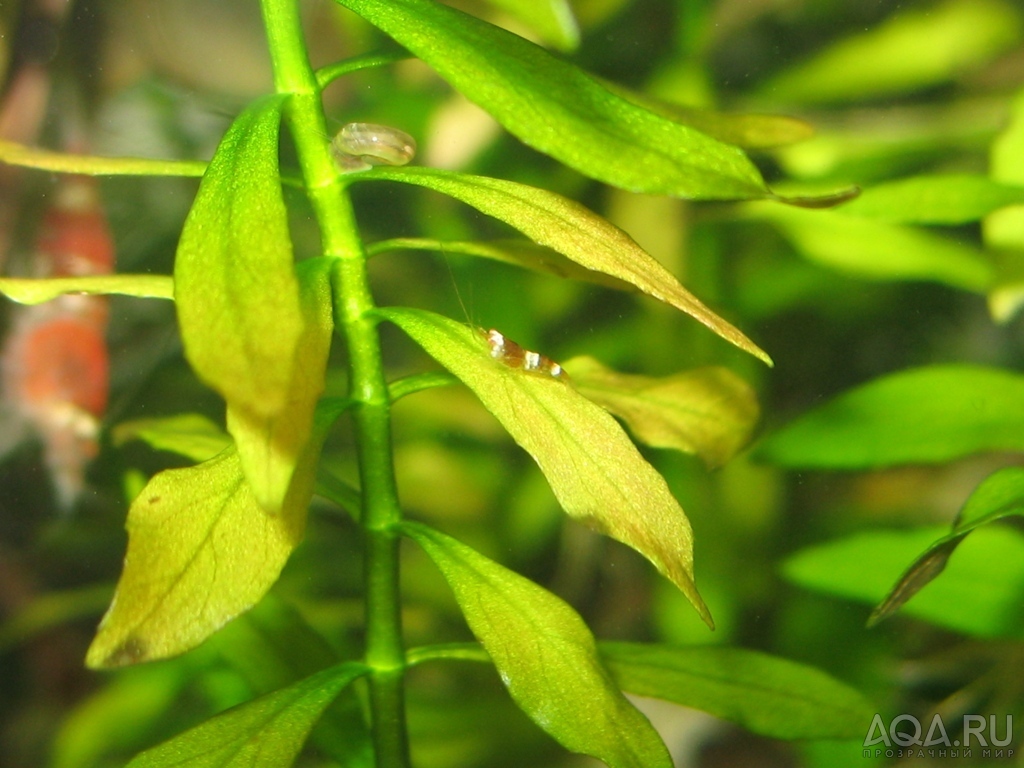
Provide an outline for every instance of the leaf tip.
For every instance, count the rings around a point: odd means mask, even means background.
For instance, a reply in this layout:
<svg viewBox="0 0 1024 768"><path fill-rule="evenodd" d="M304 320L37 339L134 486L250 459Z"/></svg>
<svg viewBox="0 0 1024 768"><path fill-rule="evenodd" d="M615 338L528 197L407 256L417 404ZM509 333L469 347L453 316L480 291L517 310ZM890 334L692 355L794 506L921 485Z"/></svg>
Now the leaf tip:
<svg viewBox="0 0 1024 768"><path fill-rule="evenodd" d="M771 193L770 199L791 206L812 209L829 209L848 202L858 197L861 193L861 188L855 184L846 188L825 194L801 196L788 196Z"/></svg>

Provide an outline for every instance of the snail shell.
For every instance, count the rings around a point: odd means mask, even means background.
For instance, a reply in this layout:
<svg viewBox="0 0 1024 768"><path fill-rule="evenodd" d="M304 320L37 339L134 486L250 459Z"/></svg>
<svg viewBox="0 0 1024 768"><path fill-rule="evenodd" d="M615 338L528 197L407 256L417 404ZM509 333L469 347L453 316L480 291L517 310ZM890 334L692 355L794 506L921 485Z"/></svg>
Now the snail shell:
<svg viewBox="0 0 1024 768"><path fill-rule="evenodd" d="M400 130L382 125L367 123L349 123L342 128L331 143L332 153L344 173L366 170L374 166L383 164L396 166L405 165L414 157L416 150L416 142L411 136Z"/></svg>

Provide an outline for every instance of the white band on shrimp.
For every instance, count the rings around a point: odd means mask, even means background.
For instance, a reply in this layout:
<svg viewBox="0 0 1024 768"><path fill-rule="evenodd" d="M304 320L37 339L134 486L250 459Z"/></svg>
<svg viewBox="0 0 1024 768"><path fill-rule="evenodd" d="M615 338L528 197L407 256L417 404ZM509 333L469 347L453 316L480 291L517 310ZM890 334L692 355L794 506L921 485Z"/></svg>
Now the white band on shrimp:
<svg viewBox="0 0 1024 768"><path fill-rule="evenodd" d="M367 170L375 165L383 164L396 166L405 165L414 157L416 150L416 142L411 136L400 130L382 125L367 123L349 123L342 128L332 142L331 146L332 154L344 173Z"/></svg>

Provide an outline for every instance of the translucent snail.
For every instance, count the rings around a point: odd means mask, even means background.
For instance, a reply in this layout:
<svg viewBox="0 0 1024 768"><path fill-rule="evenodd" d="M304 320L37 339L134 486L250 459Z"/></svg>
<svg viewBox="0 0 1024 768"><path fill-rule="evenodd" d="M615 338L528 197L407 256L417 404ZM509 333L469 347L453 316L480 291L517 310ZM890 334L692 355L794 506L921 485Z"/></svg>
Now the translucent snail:
<svg viewBox="0 0 1024 768"><path fill-rule="evenodd" d="M331 153L344 173L367 170L376 165L405 165L414 157L416 150L416 142L411 136L400 130L382 125L367 123L349 123L342 128L331 143Z"/></svg>

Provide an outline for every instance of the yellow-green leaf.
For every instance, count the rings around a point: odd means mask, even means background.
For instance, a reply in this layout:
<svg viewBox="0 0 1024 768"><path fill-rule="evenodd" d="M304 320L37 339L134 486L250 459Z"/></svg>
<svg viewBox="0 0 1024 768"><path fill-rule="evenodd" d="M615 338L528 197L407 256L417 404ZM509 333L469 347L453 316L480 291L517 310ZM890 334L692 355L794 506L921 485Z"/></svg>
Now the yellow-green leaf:
<svg viewBox="0 0 1024 768"><path fill-rule="evenodd" d="M86 662L92 668L115 667L172 656L193 648L239 613L253 606L276 580L290 553L301 540L313 481L316 451L312 445L280 514L270 515L263 511L244 478L237 452L232 447L205 463L192 467L164 471L152 478L130 508L127 521L129 539L124 568L113 601L88 652Z"/></svg>
<svg viewBox="0 0 1024 768"><path fill-rule="evenodd" d="M142 440L154 449L174 452L198 462L206 461L231 446L231 439L223 430L206 417L199 414L190 413L166 417L140 419L119 423L111 432L112 441L117 447L132 440Z"/></svg>
<svg viewBox="0 0 1024 768"><path fill-rule="evenodd" d="M601 663L592 634L578 614L567 603L531 581L507 569L448 536L418 523L403 523L403 531L423 547L449 583L473 633L487 651L516 704L566 749L596 757L612 768L671 768L673 761L650 723L620 692Z"/></svg>
<svg viewBox="0 0 1024 768"><path fill-rule="evenodd" d="M206 163L199 161L190 161L89 156L60 153L7 141L0 140L0 162L12 165L60 173L70 173L86 175L107 176L113 175L172 176L199 177L206 171Z"/></svg>
<svg viewBox="0 0 1024 768"><path fill-rule="evenodd" d="M699 455L709 466L721 466L747 445L759 416L759 408L755 394L748 384L727 369L719 367L702 368L658 378L620 373L606 367L592 357L582 356L563 362L577 391L624 421L639 441L655 447L670 448Z"/></svg>
<svg viewBox="0 0 1024 768"><path fill-rule="evenodd" d="M351 661L324 670L299 682L229 710L161 744L138 755L128 764L128 768L279 768L292 765L311 730L326 708L346 685L370 671L365 666Z"/></svg>
<svg viewBox="0 0 1024 768"><path fill-rule="evenodd" d="M307 260L298 265L304 326L293 353L287 401L274 413L262 413L228 401L227 426L235 440L245 475L262 507L267 511L276 512L284 502L301 456L312 437L317 402L324 389L326 369L332 334L331 299L327 260Z"/></svg>
<svg viewBox="0 0 1024 768"><path fill-rule="evenodd" d="M52 300L63 294L73 293L96 294L100 295L111 294L148 298L173 299L173 282L171 276L153 275L137 275L120 274L37 279L0 277L0 292L12 300L24 304L37 304Z"/></svg>
<svg viewBox="0 0 1024 768"><path fill-rule="evenodd" d="M713 626L710 614L698 593L693 578L693 536L689 521L662 477L646 462L615 420L607 412L581 395L567 382L509 367L490 356L487 342L478 331L444 317L424 311L404 308L387 308L379 314L398 325L439 362L469 386L485 406L538 464L567 514L628 545L645 556L686 595L708 625Z"/></svg>
<svg viewBox="0 0 1024 768"><path fill-rule="evenodd" d="M224 137L207 170L181 235L175 263L175 299L186 356L198 375L225 398L228 408L228 428L234 437L245 474L261 506L272 513L279 510L288 491L294 465L309 436L316 399L322 391L324 367L329 345L329 299L324 294L324 278L313 268L303 289L296 275L278 169L278 138L281 113L286 97L278 95L261 99L240 115Z"/></svg>
<svg viewBox="0 0 1024 768"><path fill-rule="evenodd" d="M841 212L896 223L938 224L955 225L976 221L998 209L1011 205L1024 203L1024 187L1001 184L984 176L963 174L947 174L910 177L868 188L856 199L842 207Z"/></svg>
<svg viewBox="0 0 1024 768"><path fill-rule="evenodd" d="M420 167L378 168L345 177L350 182L373 179L394 181L426 187L462 201L518 229L538 244L552 248L582 267L625 281L640 291L687 313L728 341L771 365L769 356L741 332L710 309L683 287L674 276L623 231L578 203L549 191L509 181Z"/></svg>
<svg viewBox="0 0 1024 768"><path fill-rule="evenodd" d="M839 211L816 211L764 203L751 203L744 206L744 213L748 218L768 220L787 237L802 256L825 266L867 278L887 280L930 280L972 291L984 291L993 279L993 266L985 254L969 244L925 230L846 214Z"/></svg>

